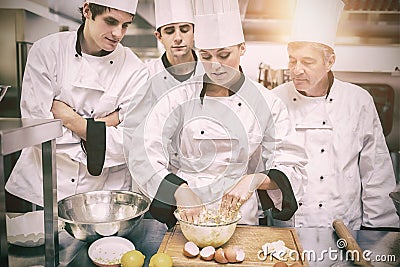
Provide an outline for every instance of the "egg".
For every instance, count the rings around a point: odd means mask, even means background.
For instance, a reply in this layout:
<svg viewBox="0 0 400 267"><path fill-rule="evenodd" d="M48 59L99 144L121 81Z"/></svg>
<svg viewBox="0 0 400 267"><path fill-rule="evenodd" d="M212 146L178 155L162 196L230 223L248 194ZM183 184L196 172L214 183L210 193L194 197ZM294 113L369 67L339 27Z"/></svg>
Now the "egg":
<svg viewBox="0 0 400 267"><path fill-rule="evenodd" d="M237 246L229 246L225 248L224 247L224 251L226 259L231 263L234 263L241 262L244 260L245 256L245 254L243 249Z"/></svg>
<svg viewBox="0 0 400 267"><path fill-rule="evenodd" d="M223 263L222 264L228 263L228 261L225 256L224 250L222 248L218 248L220 249L217 249L214 256L214 260L219 263Z"/></svg>
<svg viewBox="0 0 400 267"><path fill-rule="evenodd" d="M237 253L235 248L231 246L224 248L224 254L226 259L231 263L235 263L236 261L236 255Z"/></svg>
<svg viewBox="0 0 400 267"><path fill-rule="evenodd" d="M303 267L303 265L297 262L295 263L294 263L290 266L293 267Z"/></svg>
<svg viewBox="0 0 400 267"><path fill-rule="evenodd" d="M183 255L190 258L196 257L199 253L199 247L194 243L190 241L188 242L186 242L183 249Z"/></svg>
<svg viewBox="0 0 400 267"><path fill-rule="evenodd" d="M288 267L288 265L284 262L278 262L274 264L273 267Z"/></svg>
<svg viewBox="0 0 400 267"><path fill-rule="evenodd" d="M213 259L214 259L215 252L215 248L211 246L205 246L200 252L200 257L202 260L209 261Z"/></svg>

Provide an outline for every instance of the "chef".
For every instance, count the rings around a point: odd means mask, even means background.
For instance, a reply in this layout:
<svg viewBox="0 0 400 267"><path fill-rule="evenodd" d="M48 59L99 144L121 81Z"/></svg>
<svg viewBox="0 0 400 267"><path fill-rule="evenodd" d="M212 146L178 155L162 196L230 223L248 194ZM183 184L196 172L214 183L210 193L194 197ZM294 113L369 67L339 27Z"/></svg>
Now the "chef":
<svg viewBox="0 0 400 267"><path fill-rule="evenodd" d="M194 21L192 0L155 0L155 8L156 30L154 34L157 39L163 46L165 51L161 57L144 62L149 69L150 77L154 86L154 93L157 98L169 89L179 84L200 73L203 73L202 68L193 49L194 47Z"/></svg>
<svg viewBox="0 0 400 267"><path fill-rule="evenodd" d="M141 190L153 199L150 211L154 217L170 226L175 223L172 213L178 205L182 219L196 222L204 208L221 208L222 213L233 212L239 208L242 215L241 224L258 224L258 200L254 191L258 189L282 189L284 201L283 209L275 213L276 218L288 220L297 209L292 188L288 178L305 181L304 166L306 161L303 149L292 139L290 121L285 105L275 95L247 77L240 70L240 58L246 51L237 0L219 1L207 1L197 0L195 4L195 43L206 73L176 87L160 98L143 123L134 134L133 141L137 146L130 149L128 159L129 167ZM179 160L179 168L175 175L168 170L170 162L167 148L171 143L178 148L176 156Z"/></svg>
<svg viewBox="0 0 400 267"><path fill-rule="evenodd" d="M307 170L308 182L301 191L305 194L297 194L299 209L294 216L294 227L330 227L334 219L341 219L350 229L360 229L386 227L399 227L399 220L395 212L395 208L388 195L395 187L395 177L381 125L372 97L361 87L336 79L331 70L335 60L334 43L338 22L344 6L342 0L298 0L296 9L292 36L287 48L289 56L289 68L292 81L278 87L273 90L287 105L292 123L305 146L308 159ZM294 188L298 180L292 180Z"/></svg>
<svg viewBox="0 0 400 267"><path fill-rule="evenodd" d="M63 121L63 134L56 142L56 157L58 193L58 200L77 193L98 190L131 190L131 177L125 163L122 144L122 130L119 123L124 121L126 110L132 98L142 99L140 90L148 78L148 72L141 60L128 47L123 47L120 43L133 19L136 11L137 0L116 1L98 0L87 0L81 9L83 23L76 32L64 32L50 35L36 42L30 50L23 81L21 101L21 118L57 118ZM43 205L41 154L40 146L24 149L6 185L8 192L38 205Z"/></svg>

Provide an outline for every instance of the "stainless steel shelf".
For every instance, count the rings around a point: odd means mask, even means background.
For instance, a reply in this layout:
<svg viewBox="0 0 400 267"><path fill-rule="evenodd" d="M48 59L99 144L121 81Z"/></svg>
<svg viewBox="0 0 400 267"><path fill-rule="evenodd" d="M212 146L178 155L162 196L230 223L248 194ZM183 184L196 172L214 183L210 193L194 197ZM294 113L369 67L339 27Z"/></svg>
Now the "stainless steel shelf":
<svg viewBox="0 0 400 267"><path fill-rule="evenodd" d="M8 251L6 221L5 218L6 214L5 191L4 187L6 181L4 173L4 163L3 156L13 153L27 147L35 145L42 144L43 189L44 195L45 246L45 260L46 266L57 266L59 261L58 252L58 227L57 196L57 183L55 153L55 138L62 136L62 124L61 120L47 119L28 119L0 118L0 266L8 266Z"/></svg>

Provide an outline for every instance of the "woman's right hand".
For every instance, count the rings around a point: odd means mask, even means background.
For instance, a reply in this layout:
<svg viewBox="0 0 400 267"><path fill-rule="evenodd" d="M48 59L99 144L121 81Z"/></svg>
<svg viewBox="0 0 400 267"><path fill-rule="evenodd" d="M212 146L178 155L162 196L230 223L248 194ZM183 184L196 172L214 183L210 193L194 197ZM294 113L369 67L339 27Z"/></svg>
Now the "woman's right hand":
<svg viewBox="0 0 400 267"><path fill-rule="evenodd" d="M202 215L204 210L204 206L202 201L189 187L185 182L179 186L174 195L181 219L185 221L197 223Z"/></svg>

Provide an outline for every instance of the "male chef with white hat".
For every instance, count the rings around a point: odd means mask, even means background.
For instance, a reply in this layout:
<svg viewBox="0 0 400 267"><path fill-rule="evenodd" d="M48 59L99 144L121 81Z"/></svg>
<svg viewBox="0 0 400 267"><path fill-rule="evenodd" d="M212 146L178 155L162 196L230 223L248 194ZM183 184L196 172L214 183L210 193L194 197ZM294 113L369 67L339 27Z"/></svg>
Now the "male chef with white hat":
<svg viewBox="0 0 400 267"><path fill-rule="evenodd" d="M334 43L339 20L345 4L340 0L298 0L294 20L293 32L287 49L289 56L289 68L292 81L279 86L273 90L287 105L293 125L300 139L304 141L309 162L307 166L308 182L300 194L296 195L299 207L294 217L294 227L330 227L335 219L341 219L350 229L389 227L399 227L399 220L396 214L394 205L388 195L395 187L395 176L379 118L372 97L361 87L335 79L331 69L335 61Z"/></svg>
<svg viewBox="0 0 400 267"><path fill-rule="evenodd" d="M163 46L165 50L162 57L145 62L149 70L153 85L156 99L169 89L177 85L202 72L201 64L198 64L197 57L194 51L194 21L192 0L155 0L155 8L156 30L154 33L157 39Z"/></svg>
<svg viewBox="0 0 400 267"><path fill-rule="evenodd" d="M133 137L134 143L138 145L129 152L128 165L141 190L150 196L153 200L150 211L155 218L172 226L176 221L172 213L178 207L181 218L190 221L202 220L203 208L218 210L223 214L231 214L239 209L242 216L239 223L248 224L258 224L258 201L254 192L257 188L266 189L282 189L284 197L283 211L274 210L274 214L278 219L288 220L297 209L296 200L288 178L303 180L305 158L304 149L288 137L291 131L290 122L286 108L280 99L257 83L247 78L240 70L240 58L246 50L237 0L195 0L195 43L206 73L174 88L161 97ZM169 160L166 147L170 144L176 147L179 168L175 174L168 170Z"/></svg>
<svg viewBox="0 0 400 267"><path fill-rule="evenodd" d="M136 12L137 0L87 0L81 9L83 23L77 31L52 34L34 43L30 51L24 75L20 105L22 118L46 119L51 118L61 119L63 124L63 135L56 141L56 154L58 194L58 200L77 193L98 190L131 190L131 177L125 163L122 142L122 130L119 123L124 121L127 108L134 98L142 99L140 89L148 79L147 69L140 59L128 47L123 47L120 43L133 19ZM43 205L41 154L40 146L24 149L6 185L7 191L34 204Z"/></svg>

